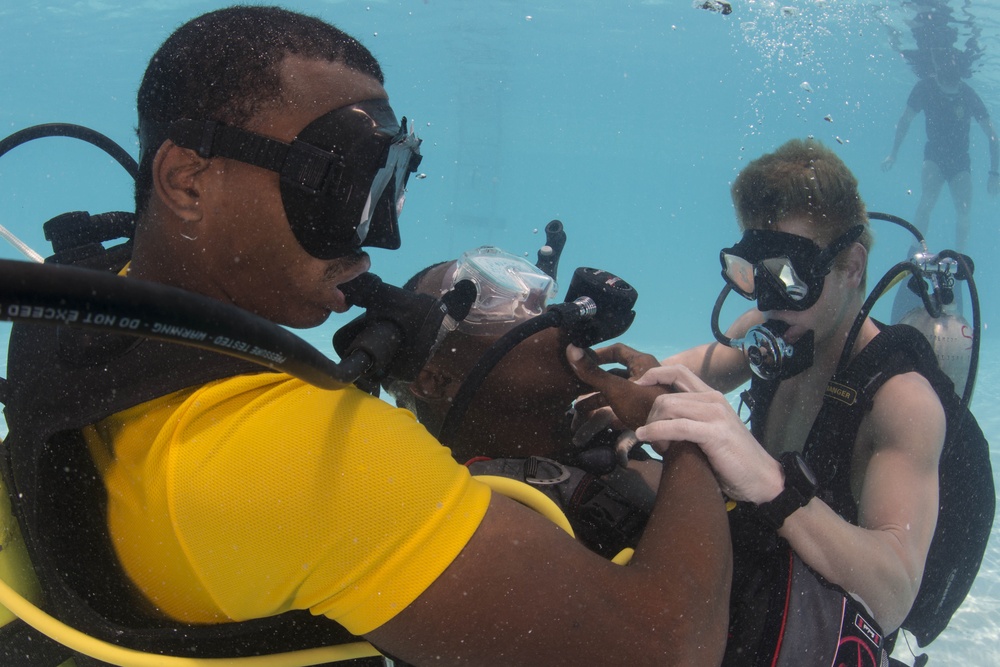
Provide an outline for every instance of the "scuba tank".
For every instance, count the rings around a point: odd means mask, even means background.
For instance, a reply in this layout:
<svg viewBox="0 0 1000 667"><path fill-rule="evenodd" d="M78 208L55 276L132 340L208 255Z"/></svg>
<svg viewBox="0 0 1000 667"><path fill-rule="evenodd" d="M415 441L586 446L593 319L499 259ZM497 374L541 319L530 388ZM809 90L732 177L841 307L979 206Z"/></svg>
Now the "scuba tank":
<svg viewBox="0 0 1000 667"><path fill-rule="evenodd" d="M942 369L959 389L965 386L973 363L973 351L976 341L976 330L960 312L955 292L956 280L968 280L970 289L975 289L971 277L974 269L971 258L948 250L935 254L928 252L923 238L917 237L924 251L915 253L909 263L916 269L904 290L900 289L894 301L893 322L910 325L922 333L931 345ZM978 299L972 298L974 313L978 306ZM900 315L899 311L912 304L912 308ZM929 294L926 288L928 282L930 286Z"/></svg>
<svg viewBox="0 0 1000 667"><path fill-rule="evenodd" d="M958 311L954 304L942 307L942 313L937 317L932 317L922 305L911 310L900 319L899 323L910 325L922 333L930 342L941 368L954 383L956 387L964 387L968 378L972 353L973 335L971 325Z"/></svg>

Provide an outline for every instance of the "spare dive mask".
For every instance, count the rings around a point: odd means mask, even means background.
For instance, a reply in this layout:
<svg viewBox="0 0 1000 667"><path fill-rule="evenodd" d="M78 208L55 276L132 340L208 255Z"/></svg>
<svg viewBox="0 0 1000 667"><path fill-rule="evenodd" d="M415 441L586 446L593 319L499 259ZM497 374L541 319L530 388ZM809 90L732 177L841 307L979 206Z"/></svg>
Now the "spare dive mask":
<svg viewBox="0 0 1000 667"><path fill-rule="evenodd" d="M280 174L280 190L287 219L296 239L309 254L320 259L331 259L355 253L363 246L395 249L400 247L398 220L405 198L405 189L409 174L416 170L421 160L420 142L404 117L399 124L386 99L371 99L333 110L309 123L290 144L218 122L183 119L169 124L166 136L179 146L197 151L204 158L216 156L240 161ZM144 140L148 133L143 127Z"/></svg>
<svg viewBox="0 0 1000 667"><path fill-rule="evenodd" d="M555 279L525 259L491 246L484 246L464 253L445 273L442 279L441 294L445 293L462 280L469 280L476 286L478 295L468 315L458 325L458 330L469 335L500 335L507 332L512 326L542 314L545 310L547 301L555 295L558 289Z"/></svg>
<svg viewBox="0 0 1000 667"><path fill-rule="evenodd" d="M852 227L822 250L815 242L803 236L771 230L750 229L745 232L739 243L720 252L723 278L732 289L745 298L756 301L759 311L785 310L802 311L814 305L821 294L825 277L829 272L837 255L855 241L864 232L864 226L859 224Z"/></svg>

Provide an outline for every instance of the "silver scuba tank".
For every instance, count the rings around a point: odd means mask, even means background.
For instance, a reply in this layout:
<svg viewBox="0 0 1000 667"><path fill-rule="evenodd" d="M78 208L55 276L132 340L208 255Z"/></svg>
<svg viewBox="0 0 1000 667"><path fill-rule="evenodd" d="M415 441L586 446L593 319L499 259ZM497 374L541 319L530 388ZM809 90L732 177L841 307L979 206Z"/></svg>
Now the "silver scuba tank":
<svg viewBox="0 0 1000 667"><path fill-rule="evenodd" d="M942 307L941 316L933 318L922 305L909 311L899 321L912 326L920 331L930 342L941 368L954 381L956 391L960 396L964 390L969 371L973 344L973 328L965 318L959 313L956 305L952 303Z"/></svg>

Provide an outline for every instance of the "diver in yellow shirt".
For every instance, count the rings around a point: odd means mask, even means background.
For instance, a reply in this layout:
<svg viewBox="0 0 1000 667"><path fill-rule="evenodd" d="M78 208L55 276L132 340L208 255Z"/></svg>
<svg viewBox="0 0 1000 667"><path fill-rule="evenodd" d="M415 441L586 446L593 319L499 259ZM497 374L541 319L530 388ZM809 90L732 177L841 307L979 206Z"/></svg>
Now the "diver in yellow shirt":
<svg viewBox="0 0 1000 667"><path fill-rule="evenodd" d="M655 506L630 566L622 568L596 556L540 515L475 481L411 416L355 389L323 390L278 373L206 371L207 380L159 393L172 369L161 354L159 363L131 365L135 402L97 417L85 435L107 491L108 525L115 554L146 602L165 618L201 625L264 618L295 609L326 616L391 655L414 664L717 664L725 641L731 556L723 498L702 454L684 442L663 449L664 465ZM153 55L139 91L140 173L136 191L137 223L128 277L186 289L290 327L314 327L348 306L340 286L370 267L362 246L396 248L405 181L419 159L419 142L390 109L379 64L359 42L322 21L274 7L236 7L205 14L180 27ZM649 407L662 390L587 369L584 376L596 388ZM55 340L49 356L80 361L102 353L126 365L141 347L111 350L87 339L69 353ZM66 373L83 382L88 376L86 363L66 364ZM59 387L71 401L76 383ZM12 437L22 422L14 414Z"/></svg>

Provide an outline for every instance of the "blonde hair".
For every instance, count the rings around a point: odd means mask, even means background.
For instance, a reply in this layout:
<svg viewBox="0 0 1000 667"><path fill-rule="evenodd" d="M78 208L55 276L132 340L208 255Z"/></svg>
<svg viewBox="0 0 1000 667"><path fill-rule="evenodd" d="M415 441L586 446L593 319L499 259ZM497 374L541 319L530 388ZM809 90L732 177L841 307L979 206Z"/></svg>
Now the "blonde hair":
<svg viewBox="0 0 1000 667"><path fill-rule="evenodd" d="M839 157L820 142L811 138L790 140L776 150L749 163L737 177L730 190L740 230L767 229L790 217L803 217L816 227L817 242L825 247L854 225L863 224L866 229L857 241L870 251L873 242L865 205L858 191L857 179Z"/></svg>

